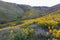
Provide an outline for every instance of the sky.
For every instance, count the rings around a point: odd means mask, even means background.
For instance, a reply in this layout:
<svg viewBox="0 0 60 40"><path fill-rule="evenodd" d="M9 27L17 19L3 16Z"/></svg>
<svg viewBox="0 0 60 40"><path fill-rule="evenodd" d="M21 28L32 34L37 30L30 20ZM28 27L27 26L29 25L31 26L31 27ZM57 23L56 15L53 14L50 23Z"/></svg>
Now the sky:
<svg viewBox="0 0 60 40"><path fill-rule="evenodd" d="M60 4L60 0L3 0L3 1L15 3L20 4L24 4L34 6L49 6L50 7L57 4Z"/></svg>

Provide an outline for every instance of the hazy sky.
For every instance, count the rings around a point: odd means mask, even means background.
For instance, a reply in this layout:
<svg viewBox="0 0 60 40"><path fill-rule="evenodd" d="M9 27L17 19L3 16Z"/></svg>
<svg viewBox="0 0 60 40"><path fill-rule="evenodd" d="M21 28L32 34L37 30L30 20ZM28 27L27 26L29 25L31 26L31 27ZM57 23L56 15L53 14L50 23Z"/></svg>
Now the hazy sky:
<svg viewBox="0 0 60 40"><path fill-rule="evenodd" d="M16 3L21 4L25 4L33 6L52 6L58 4L60 4L60 0L4 0L4 1Z"/></svg>

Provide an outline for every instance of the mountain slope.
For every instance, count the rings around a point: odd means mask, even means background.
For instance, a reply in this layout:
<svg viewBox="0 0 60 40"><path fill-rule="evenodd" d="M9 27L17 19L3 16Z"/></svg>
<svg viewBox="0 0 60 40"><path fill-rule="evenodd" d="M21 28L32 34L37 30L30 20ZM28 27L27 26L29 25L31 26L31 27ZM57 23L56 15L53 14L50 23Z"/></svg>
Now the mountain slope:
<svg viewBox="0 0 60 40"><path fill-rule="evenodd" d="M28 19L37 18L42 16L47 15L48 12L52 12L56 10L54 9L59 10L60 10L60 5L59 4L52 7L44 7L46 6L38 7L35 6L31 7L33 6L19 4L11 3L0 1L0 23L2 23L12 21L20 19Z"/></svg>
<svg viewBox="0 0 60 40"><path fill-rule="evenodd" d="M44 24L44 23L47 24L45 23L53 25L59 23L60 21L60 10L58 10L53 12L52 12L47 15L44 16L39 18L28 20L23 21L23 22L22 26L27 25L34 24L32 23Z"/></svg>
<svg viewBox="0 0 60 40"><path fill-rule="evenodd" d="M25 18L22 19L28 19L38 17L44 12L42 11L44 10L37 10L34 8L28 5L21 5L13 3L11 3L0 1L0 23L3 22L7 22L11 21L16 20L19 18L23 18L22 17L25 16L28 16L27 17ZM31 10L31 13L33 15L29 16L26 15L29 15L30 15L29 11ZM39 15L39 16L38 16L38 15Z"/></svg>
<svg viewBox="0 0 60 40"><path fill-rule="evenodd" d="M5 21L17 20L16 19L16 18L21 16L22 14L23 16L24 11L19 7L15 4L4 2L0 1L0 22Z"/></svg>
<svg viewBox="0 0 60 40"><path fill-rule="evenodd" d="M49 8L48 7L49 11L51 11L60 10L60 4L58 4L53 6Z"/></svg>

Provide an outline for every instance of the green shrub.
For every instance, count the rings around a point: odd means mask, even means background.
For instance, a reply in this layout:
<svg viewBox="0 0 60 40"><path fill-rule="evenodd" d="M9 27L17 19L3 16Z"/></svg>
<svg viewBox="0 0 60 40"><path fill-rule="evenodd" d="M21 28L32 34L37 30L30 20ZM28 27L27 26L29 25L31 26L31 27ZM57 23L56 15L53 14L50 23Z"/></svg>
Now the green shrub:
<svg viewBox="0 0 60 40"><path fill-rule="evenodd" d="M33 29L25 28L23 28L18 31L20 32L16 32L18 33L13 35L12 36L10 40L32 40L34 32L33 33Z"/></svg>

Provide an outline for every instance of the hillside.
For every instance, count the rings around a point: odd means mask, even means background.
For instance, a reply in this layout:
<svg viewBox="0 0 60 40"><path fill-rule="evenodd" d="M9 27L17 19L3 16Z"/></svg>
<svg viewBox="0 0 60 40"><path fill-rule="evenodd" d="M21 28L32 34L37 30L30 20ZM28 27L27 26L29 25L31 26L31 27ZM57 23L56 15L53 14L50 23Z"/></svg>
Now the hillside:
<svg viewBox="0 0 60 40"><path fill-rule="evenodd" d="M6 2L0 1L0 40L60 40L60 4L55 5L51 7L43 6L33 6L21 4L18 4Z"/></svg>
<svg viewBox="0 0 60 40"><path fill-rule="evenodd" d="M24 11L15 4L4 2L0 1L0 22L7 21L17 20L16 19L16 18L22 16L24 12Z"/></svg>
<svg viewBox="0 0 60 40"><path fill-rule="evenodd" d="M52 7L47 7L43 6L41 7L33 6L33 7L28 5L24 5L20 4L22 5L19 4L11 3L0 1L0 23L5 23L11 21L16 21L17 19L21 20L19 19L26 19L37 18L47 14L49 12L51 12L55 10L56 8L56 10L60 10L59 6L60 8L60 5L59 4ZM31 12L31 16L30 14ZM28 16L27 17L27 15L28 15Z"/></svg>
<svg viewBox="0 0 60 40"><path fill-rule="evenodd" d="M15 36L14 38L16 37L17 38L20 36L18 35L19 33L21 33L22 30L23 34L20 35L22 37L22 35L25 36L29 33L29 30L32 32L34 28L34 32L33 33L34 33L34 37L32 37L32 39L36 39L39 40L40 38L43 38L41 40L43 39L44 40L44 37L47 37L47 39L50 38L52 36L52 34L50 34L51 31L53 31L52 33L54 32L55 29L57 33L59 30L56 30L57 27L59 29L60 28L59 25L60 25L60 10L58 10L47 14L48 14L39 18L31 19L30 20L23 20L23 21L21 21L22 22L22 24L19 24L14 26L14 25L10 25L10 26L4 28L4 27L0 29L1 32L0 33L1 36L0 36L1 38L0 38L1 40L11 40L11 39L16 40L16 39L13 39L13 36ZM24 33L24 31L27 31L27 34ZM11 24L16 24L12 22ZM15 36L16 34L18 37ZM40 36L38 37L38 35ZM32 28L30 29L30 28ZM5 33L7 33L5 34ZM9 33L11 33L9 34ZM9 36L7 37L7 36ZM12 38L10 39L10 38ZM32 30L32 31L31 31ZM20 32L19 31L20 31ZM18 34L17 34L18 33ZM4 35L3 35L4 34ZM24 34L24 35L23 34ZM57 35L57 34L56 34ZM60 34L59 34L60 35ZM2 35L3 35L3 36ZM5 36L5 37L4 37ZM30 36L29 36L30 37ZM3 38L2 38L3 37Z"/></svg>
<svg viewBox="0 0 60 40"><path fill-rule="evenodd" d="M21 25L28 25L34 23L34 22L40 24L44 24L45 23L54 25L55 24L60 22L60 10L59 10L49 13L46 15L39 18L28 20L22 21L25 22Z"/></svg>
<svg viewBox="0 0 60 40"><path fill-rule="evenodd" d="M49 8L49 12L50 11L60 10L60 4L53 6Z"/></svg>
<svg viewBox="0 0 60 40"><path fill-rule="evenodd" d="M19 19L20 17L21 19L27 19L28 18L29 20L30 18L36 18L39 17L45 14L44 13L46 13L48 11L42 8L42 9L37 9L28 5L19 5L19 4L15 4L15 3L8 3L8 2L3 2L3 1L0 1L0 17L1 19L0 19L0 24L2 22L4 23L5 22L13 21ZM26 16L29 15L29 12L31 12L32 14L32 15L26 18L22 18L23 16ZM26 14L27 12L28 14ZM41 7L40 7L41 8ZM31 11L30 10L31 10ZM4 21L4 22L3 21Z"/></svg>

